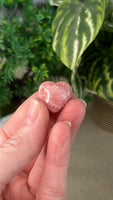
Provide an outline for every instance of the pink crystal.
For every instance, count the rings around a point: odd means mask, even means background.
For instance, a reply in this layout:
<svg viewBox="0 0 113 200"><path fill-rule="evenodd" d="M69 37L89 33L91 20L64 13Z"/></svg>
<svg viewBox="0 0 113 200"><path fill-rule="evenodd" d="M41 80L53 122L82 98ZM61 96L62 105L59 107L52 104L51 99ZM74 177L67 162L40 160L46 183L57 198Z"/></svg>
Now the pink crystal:
<svg viewBox="0 0 113 200"><path fill-rule="evenodd" d="M47 82L42 83L39 88L38 95L39 93L39 98L46 104L48 108L51 112L55 113L61 110L65 105L70 98L71 98L72 94L72 90L70 85L66 82L62 81L56 83L49 81L45 81Z"/></svg>

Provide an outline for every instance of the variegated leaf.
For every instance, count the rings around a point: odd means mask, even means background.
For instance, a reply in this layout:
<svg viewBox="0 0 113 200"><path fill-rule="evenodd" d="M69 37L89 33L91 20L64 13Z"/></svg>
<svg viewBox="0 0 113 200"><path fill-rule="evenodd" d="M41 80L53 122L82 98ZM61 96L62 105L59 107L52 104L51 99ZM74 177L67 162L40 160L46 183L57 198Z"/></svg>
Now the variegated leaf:
<svg viewBox="0 0 113 200"><path fill-rule="evenodd" d="M85 74L87 81L87 85L88 89L89 89L99 96L107 100L109 100L113 101L113 66L112 55L111 57L103 59L101 57L96 59L91 65L90 63L90 68L88 65Z"/></svg>
<svg viewBox="0 0 113 200"><path fill-rule="evenodd" d="M57 12L57 13L52 25L53 37L53 48L64 64L71 69L72 69L77 66L77 64L81 56L90 43L93 41L97 34L102 24L104 18L105 10L107 4L107 0L85 0L81 1L77 0L64 0L59 6Z"/></svg>
<svg viewBox="0 0 113 200"><path fill-rule="evenodd" d="M58 6L65 0L49 0L50 4L54 6Z"/></svg>

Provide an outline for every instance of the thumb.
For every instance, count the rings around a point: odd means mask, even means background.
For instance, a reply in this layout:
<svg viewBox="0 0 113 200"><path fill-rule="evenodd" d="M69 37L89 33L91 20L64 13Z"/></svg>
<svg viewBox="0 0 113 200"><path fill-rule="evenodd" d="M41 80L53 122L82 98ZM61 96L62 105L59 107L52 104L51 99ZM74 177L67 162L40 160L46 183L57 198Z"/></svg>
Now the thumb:
<svg viewBox="0 0 113 200"><path fill-rule="evenodd" d="M47 110L44 104L35 100L31 100L31 103L28 110L28 116L23 125L14 135L1 146L0 147L0 192L1 192L5 185L10 182L11 179L25 168L26 166L33 158L36 155L40 152L46 138L48 130L49 122L49 115Z"/></svg>

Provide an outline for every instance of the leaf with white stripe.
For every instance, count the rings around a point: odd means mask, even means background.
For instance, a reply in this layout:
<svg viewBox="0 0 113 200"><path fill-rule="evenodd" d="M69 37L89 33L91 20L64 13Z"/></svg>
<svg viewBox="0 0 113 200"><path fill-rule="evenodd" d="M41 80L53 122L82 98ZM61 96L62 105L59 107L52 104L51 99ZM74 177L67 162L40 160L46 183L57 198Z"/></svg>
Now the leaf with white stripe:
<svg viewBox="0 0 113 200"><path fill-rule="evenodd" d="M112 55L107 58L101 57L94 60L94 62L90 63L90 67L88 66L86 71L87 85L88 89L89 89L95 93L99 96L107 100L113 101L113 72L112 67L113 69Z"/></svg>
<svg viewBox="0 0 113 200"><path fill-rule="evenodd" d="M49 0L49 3L54 6L58 6L64 1L62 0Z"/></svg>
<svg viewBox="0 0 113 200"><path fill-rule="evenodd" d="M57 10L57 13L54 20L53 21L52 27L53 37L53 48L64 64L71 69L72 69L77 66L78 63L81 56L85 50L89 45L95 38L100 29L103 22L105 11L105 9L107 5L108 0L64 0L59 6Z"/></svg>

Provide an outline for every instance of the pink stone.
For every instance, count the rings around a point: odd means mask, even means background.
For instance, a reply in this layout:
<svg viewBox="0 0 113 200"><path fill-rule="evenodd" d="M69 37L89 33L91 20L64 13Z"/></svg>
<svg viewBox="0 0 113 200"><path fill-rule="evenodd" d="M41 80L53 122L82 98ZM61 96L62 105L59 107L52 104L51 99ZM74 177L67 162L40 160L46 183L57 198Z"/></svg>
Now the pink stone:
<svg viewBox="0 0 113 200"><path fill-rule="evenodd" d="M64 107L67 102L72 96L72 90L70 85L66 82L62 81L56 83L49 81L45 81L47 82L42 83L39 88L38 94L40 99L46 104L48 108L51 112L55 113L59 111Z"/></svg>

